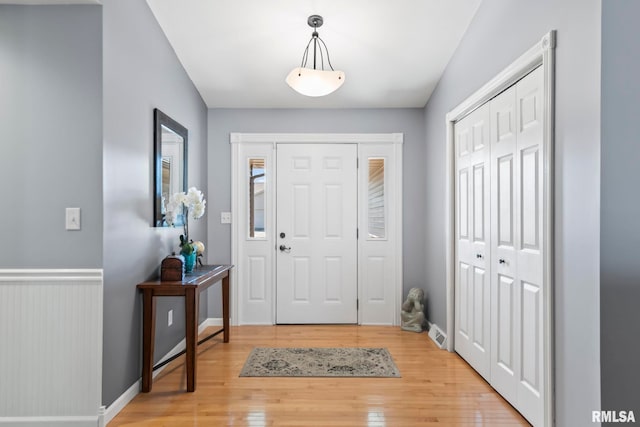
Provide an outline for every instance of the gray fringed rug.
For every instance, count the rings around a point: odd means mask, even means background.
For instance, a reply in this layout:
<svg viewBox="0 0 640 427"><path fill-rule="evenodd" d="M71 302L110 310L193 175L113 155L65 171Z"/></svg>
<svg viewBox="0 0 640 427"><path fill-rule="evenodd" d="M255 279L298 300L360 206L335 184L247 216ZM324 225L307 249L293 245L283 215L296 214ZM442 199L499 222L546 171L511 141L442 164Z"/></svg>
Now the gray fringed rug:
<svg viewBox="0 0 640 427"><path fill-rule="evenodd" d="M241 377L400 377L400 374L389 352L383 348L255 348L249 356L240 374Z"/></svg>

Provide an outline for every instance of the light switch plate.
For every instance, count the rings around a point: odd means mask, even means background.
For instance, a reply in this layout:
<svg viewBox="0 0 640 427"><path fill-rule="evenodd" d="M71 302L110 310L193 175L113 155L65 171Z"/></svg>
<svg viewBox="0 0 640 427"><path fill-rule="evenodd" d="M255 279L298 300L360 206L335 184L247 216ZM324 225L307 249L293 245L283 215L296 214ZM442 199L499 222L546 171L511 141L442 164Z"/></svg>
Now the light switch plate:
<svg viewBox="0 0 640 427"><path fill-rule="evenodd" d="M224 224L230 224L231 222L231 212L221 212L221 223Z"/></svg>
<svg viewBox="0 0 640 427"><path fill-rule="evenodd" d="M65 222L66 226L66 230L81 230L80 213L80 208L75 207L73 208L66 208Z"/></svg>

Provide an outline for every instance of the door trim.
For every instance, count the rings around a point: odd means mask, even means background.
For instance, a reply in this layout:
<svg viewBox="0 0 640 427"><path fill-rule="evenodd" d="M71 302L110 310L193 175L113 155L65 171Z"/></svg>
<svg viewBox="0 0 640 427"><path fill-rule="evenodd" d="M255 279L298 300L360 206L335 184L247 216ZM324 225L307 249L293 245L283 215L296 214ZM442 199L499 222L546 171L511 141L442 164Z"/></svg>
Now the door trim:
<svg viewBox="0 0 640 427"><path fill-rule="evenodd" d="M242 248L240 244L241 233L239 217L241 190L241 184L239 174L240 147L252 144L270 145L275 153L276 144L349 144L368 145L381 144L393 146L397 164L394 177L395 186L394 190L398 200L402 200L402 182L403 170L402 147L404 140L404 133L244 133L230 132L232 181L231 186L231 248L232 264L237 266L242 254ZM397 203L389 208L394 210L396 225L393 230L396 236L394 250L396 257L395 263L394 325L400 325L400 306L403 296L402 243L403 217L403 208L402 203ZM241 305L239 299L238 274L232 274L231 279L231 325L237 325L242 324ZM275 286L273 286L270 324L275 324ZM361 275L358 275L358 299L362 300L363 285ZM269 279L275 284L275 256L271 256L270 262L273 273ZM274 218L275 210L275 203L271 202L268 214L269 218ZM362 310L358 310L358 325L363 323ZM358 265L361 266L361 254L359 249L358 254ZM358 181L358 192L362 187Z"/></svg>
<svg viewBox="0 0 640 427"><path fill-rule="evenodd" d="M552 427L554 410L553 406L554 398L553 388L554 380L554 312L553 308L554 236L554 178L553 174L554 166L554 123L556 31L552 30L543 36L541 40L463 102L446 114L446 177L445 210L446 290L447 333L448 339L447 350L453 352L455 335L455 301L454 288L455 256L454 250L455 200L455 188L454 123L461 119L519 80L534 69L541 66L544 74L544 93L543 116L544 122L543 143L545 156L543 160L544 164L543 212L544 260L543 287L544 291L543 326L545 401L544 425Z"/></svg>
<svg viewBox="0 0 640 427"><path fill-rule="evenodd" d="M347 144L351 143L362 144L403 144L403 133L232 133L230 135L230 144L245 143L276 143L281 144L285 143L304 144L312 143L317 144L327 143L328 144Z"/></svg>

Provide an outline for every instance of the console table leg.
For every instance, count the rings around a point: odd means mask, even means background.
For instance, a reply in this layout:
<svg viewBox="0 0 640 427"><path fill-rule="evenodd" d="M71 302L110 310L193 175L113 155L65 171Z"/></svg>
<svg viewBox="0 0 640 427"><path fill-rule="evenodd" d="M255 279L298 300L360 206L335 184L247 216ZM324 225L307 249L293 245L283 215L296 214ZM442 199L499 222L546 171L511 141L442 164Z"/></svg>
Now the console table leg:
<svg viewBox="0 0 640 427"><path fill-rule="evenodd" d="M155 320L156 302L151 289L143 291L143 358L142 381L142 392L150 392L152 387L153 360L155 337Z"/></svg>
<svg viewBox="0 0 640 427"><path fill-rule="evenodd" d="M228 343L230 338L229 319L229 296L230 286L229 288L230 275L230 271L222 280L222 294L223 316L223 327L224 331L223 334L223 342Z"/></svg>
<svg viewBox="0 0 640 427"><path fill-rule="evenodd" d="M198 319L199 294L197 290L192 288L187 288L185 294L186 331L186 360L187 382L187 392L195 392L197 363L197 331L198 327L197 323Z"/></svg>

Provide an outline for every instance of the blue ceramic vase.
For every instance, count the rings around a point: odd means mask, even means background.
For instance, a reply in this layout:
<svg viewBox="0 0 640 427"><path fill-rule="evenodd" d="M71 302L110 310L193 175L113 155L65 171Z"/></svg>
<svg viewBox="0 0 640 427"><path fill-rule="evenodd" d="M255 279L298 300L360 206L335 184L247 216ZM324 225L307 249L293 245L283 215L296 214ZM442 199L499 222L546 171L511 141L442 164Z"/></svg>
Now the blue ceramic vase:
<svg viewBox="0 0 640 427"><path fill-rule="evenodd" d="M191 254L186 255L188 254L181 253L183 256L185 260L185 273L189 273L192 272L195 266L197 256L195 251L194 249L191 253Z"/></svg>

